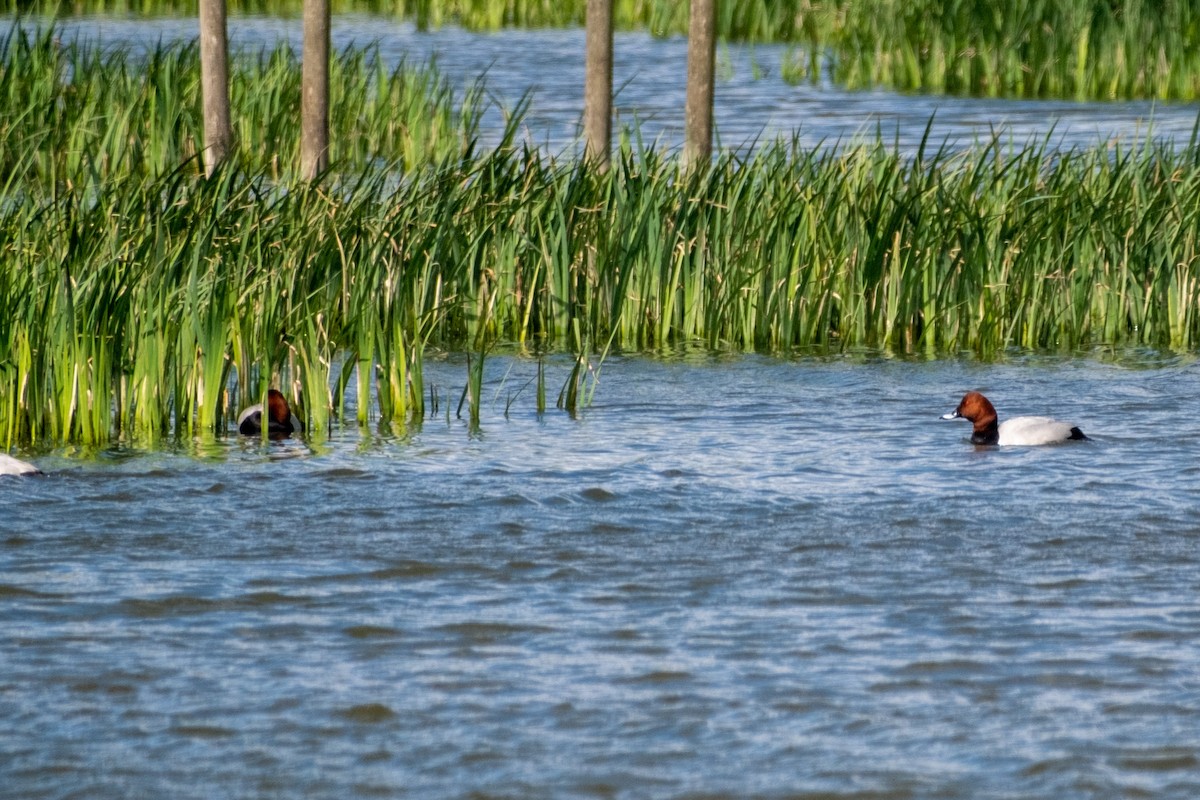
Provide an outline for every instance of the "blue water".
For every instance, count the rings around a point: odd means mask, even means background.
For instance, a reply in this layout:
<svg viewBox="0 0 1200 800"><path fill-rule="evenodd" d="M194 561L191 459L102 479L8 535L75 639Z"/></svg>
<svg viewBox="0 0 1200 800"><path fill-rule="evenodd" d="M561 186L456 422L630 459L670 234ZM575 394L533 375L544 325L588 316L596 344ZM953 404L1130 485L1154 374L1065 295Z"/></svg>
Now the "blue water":
<svg viewBox="0 0 1200 800"><path fill-rule="evenodd" d="M1200 793L1200 425L1192 407L1200 391L1200 368L1190 356L1094 353L1083 357L1013 356L1002 362L895 360L879 356L778 359L751 357L609 358L592 406L576 418L552 409L539 417L529 388L508 401L535 372L533 363L499 356L488 362L488 398L477 430L445 410L409 430L337 428L329 439L261 444L229 435L213 443L87 453L59 450L31 454L49 476L0 481L0 796L18 798L302 797L521 798L1195 798ZM985 390L1002 415L1050 413L1081 426L1093 440L1048 448L974 448L966 423L939 421L969 387ZM456 401L466 366L454 359L428 365L427 378ZM569 364L553 362L550 383L564 380Z"/></svg>

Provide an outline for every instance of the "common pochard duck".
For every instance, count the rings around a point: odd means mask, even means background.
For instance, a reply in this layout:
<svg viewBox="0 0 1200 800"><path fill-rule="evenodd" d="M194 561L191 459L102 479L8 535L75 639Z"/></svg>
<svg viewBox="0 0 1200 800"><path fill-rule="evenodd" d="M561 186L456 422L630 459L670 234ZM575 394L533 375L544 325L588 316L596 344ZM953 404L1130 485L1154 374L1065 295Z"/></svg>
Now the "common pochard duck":
<svg viewBox="0 0 1200 800"><path fill-rule="evenodd" d="M267 403L269 413L267 433L271 438L283 438L302 431L303 427L302 423L292 412L284 395L276 389L268 390ZM240 415L238 421L238 429L240 434L251 436L262 436L263 404L256 404L245 409Z"/></svg>
<svg viewBox="0 0 1200 800"><path fill-rule="evenodd" d="M944 415L942 419L964 418L974 424L971 440L974 444L1009 446L1019 445L1030 446L1052 444L1073 440L1084 440L1088 439L1078 427L1048 417L1032 416L1015 417L998 425L996 409L985 396L976 391L971 391L964 396L955 411Z"/></svg>
<svg viewBox="0 0 1200 800"><path fill-rule="evenodd" d="M38 468L33 465L13 457L6 454L0 454L0 475L36 475L43 474Z"/></svg>

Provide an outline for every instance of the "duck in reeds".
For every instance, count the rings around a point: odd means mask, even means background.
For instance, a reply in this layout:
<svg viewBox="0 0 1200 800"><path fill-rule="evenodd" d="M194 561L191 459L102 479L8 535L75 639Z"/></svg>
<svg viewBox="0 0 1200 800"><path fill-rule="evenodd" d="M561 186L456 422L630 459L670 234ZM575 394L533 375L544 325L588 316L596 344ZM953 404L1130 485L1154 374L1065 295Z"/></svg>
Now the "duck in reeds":
<svg viewBox="0 0 1200 800"><path fill-rule="evenodd" d="M272 388L268 391L267 402L268 414L267 433L272 438L283 438L302 431L303 427L302 423L292 412L284 395ZM261 436L263 429L263 405L257 404L245 409L240 415L238 421L238 429L240 434L251 436Z"/></svg>
<svg viewBox="0 0 1200 800"><path fill-rule="evenodd" d="M15 458L6 454L0 454L0 475L39 475L43 472L33 465Z"/></svg>
<svg viewBox="0 0 1200 800"><path fill-rule="evenodd" d="M1008 446L1020 445L1029 446L1053 444L1074 440L1088 440L1079 428L1067 423L1047 417L1035 416L1015 417L999 425L995 408L985 396L975 390L966 394L953 412L943 415L941 419L952 419L963 418L973 423L974 427L971 439L974 444Z"/></svg>

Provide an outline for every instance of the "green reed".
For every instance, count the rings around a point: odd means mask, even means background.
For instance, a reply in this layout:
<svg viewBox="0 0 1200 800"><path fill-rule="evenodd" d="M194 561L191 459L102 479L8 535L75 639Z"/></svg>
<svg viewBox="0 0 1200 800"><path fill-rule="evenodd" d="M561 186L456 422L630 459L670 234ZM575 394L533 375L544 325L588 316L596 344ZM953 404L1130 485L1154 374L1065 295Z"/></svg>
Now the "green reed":
<svg viewBox="0 0 1200 800"><path fill-rule="evenodd" d="M24 35L16 29L0 40L0 172L28 182L103 179L110 175L169 172L191 157L193 170L200 171L197 149L202 139L198 48L193 44L158 44L143 55L60 43L52 27ZM404 169L469 152L483 106L480 86L458 97L432 67L387 66L373 49L341 53L332 64L330 137L333 159L357 164L375 158ZM300 96L298 56L285 45L262 53L243 53L232 59L231 100L237 150L234 158L248 168L282 179L299 161L295 118Z"/></svg>
<svg viewBox="0 0 1200 800"><path fill-rule="evenodd" d="M716 348L775 351L812 346L861 346L930 354L971 350L987 355L1009 347L1072 349L1100 343L1192 348L1200 344L1200 149L1153 144L1056 152L1046 142L1015 150L996 144L963 154L929 148L907 159L876 141L834 152L778 144L746 159L723 155L706 171L685 172L659 153L623 151L608 173L507 148L432 166L400 183L370 171L328 189L278 191L267 174L229 170L206 182L189 165L165 175L130 177L99 190L61 185L44 194L10 184L0 201L0 300L9 311L0 324L0 430L8 440L95 440L209 433L272 385L288 390L315 433L341 413L338 386L358 381L360 420L366 421L372 397L384 419L420 418L424 414L423 353L430 344L482 354L494 342L530 343L578 354L559 400L565 409L587 404L583 381L598 370L597 343L634 351L698 340ZM468 374L474 416L482 390L480 357Z"/></svg>
<svg viewBox="0 0 1200 800"><path fill-rule="evenodd" d="M988 96L1193 99L1200 95L1200 3L1189 0L1016 0L1002 4L982 4L966 0L846 3L844 20L834 36L835 80L850 87L882 85L903 90Z"/></svg>

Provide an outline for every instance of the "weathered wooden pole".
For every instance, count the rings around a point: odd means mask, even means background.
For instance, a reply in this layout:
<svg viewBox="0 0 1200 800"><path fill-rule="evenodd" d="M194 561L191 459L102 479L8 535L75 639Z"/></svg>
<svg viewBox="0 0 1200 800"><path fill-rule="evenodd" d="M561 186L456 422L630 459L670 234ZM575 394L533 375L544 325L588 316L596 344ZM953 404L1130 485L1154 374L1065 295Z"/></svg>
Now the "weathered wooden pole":
<svg viewBox="0 0 1200 800"><path fill-rule="evenodd" d="M588 0L586 12L586 47L584 117L585 157L606 169L610 161L611 141L613 52L612 0Z"/></svg>
<svg viewBox="0 0 1200 800"><path fill-rule="evenodd" d="M688 167L711 162L712 148L715 42L716 0L691 0L688 42L687 89L685 112L685 127L684 164Z"/></svg>
<svg viewBox="0 0 1200 800"><path fill-rule="evenodd" d="M303 0L302 88L301 113L302 117L300 167L302 179L311 181L327 168L329 157L329 112L330 0Z"/></svg>
<svg viewBox="0 0 1200 800"><path fill-rule="evenodd" d="M233 134L231 124L228 79L228 50L225 0L199 0L201 83L203 113L203 134L204 140L201 158L206 176L211 176L219 164L226 160L232 149Z"/></svg>

